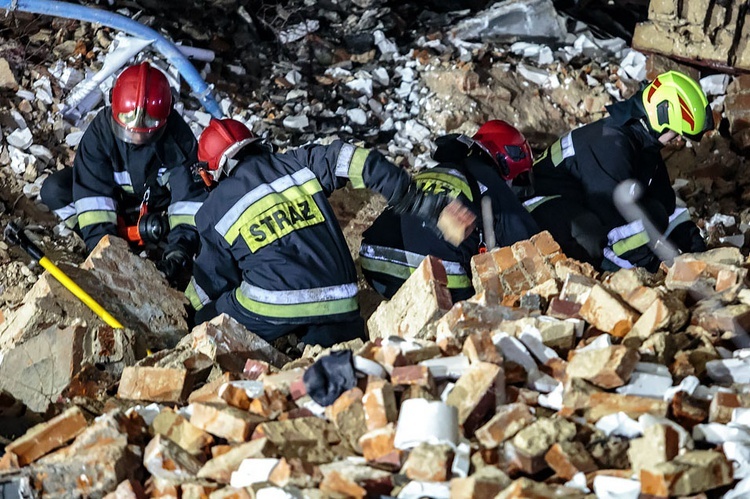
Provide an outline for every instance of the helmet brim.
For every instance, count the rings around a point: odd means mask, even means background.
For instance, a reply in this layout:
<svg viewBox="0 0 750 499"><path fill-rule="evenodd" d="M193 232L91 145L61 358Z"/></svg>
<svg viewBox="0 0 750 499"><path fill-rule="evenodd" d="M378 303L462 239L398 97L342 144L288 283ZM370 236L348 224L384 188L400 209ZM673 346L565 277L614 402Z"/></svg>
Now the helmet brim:
<svg viewBox="0 0 750 499"><path fill-rule="evenodd" d="M700 142L703 136L706 132L714 129L715 125L713 117L713 113L710 106L706 106L705 113L705 117L703 129L699 133L695 134L683 133L682 135L687 138L691 140L696 142Z"/></svg>

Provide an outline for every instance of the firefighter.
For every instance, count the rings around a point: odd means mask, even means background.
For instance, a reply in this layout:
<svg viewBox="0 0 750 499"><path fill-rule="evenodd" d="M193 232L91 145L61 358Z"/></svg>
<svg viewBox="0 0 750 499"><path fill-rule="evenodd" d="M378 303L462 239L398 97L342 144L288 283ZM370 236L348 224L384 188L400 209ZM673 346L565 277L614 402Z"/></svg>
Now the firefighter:
<svg viewBox="0 0 750 499"><path fill-rule="evenodd" d="M473 138L464 135L452 134L438 138L433 159L439 162L435 167L422 171L415 176L416 183L427 195L439 192L461 200L477 218L481 216L481 199L486 196L491 200L494 233L499 246L507 246L530 237L538 232L537 225L516 197L508 184L532 168L532 152L526 139L515 127L501 120L491 120L481 126ZM362 271L369 284L380 294L390 299L426 256L430 254L441 259L446 270L448 283L454 302L466 299L475 294L471 282L470 261L472 256L485 249L484 235L479 227L458 247L451 245L426 229L419 218L407 213L400 214L388 207L364 233L359 255Z"/></svg>
<svg viewBox="0 0 750 499"><path fill-rule="evenodd" d="M193 276L186 293L196 310L196 324L225 312L269 342L292 332L305 344L330 345L363 336L364 328L357 301L357 273L343 234L327 196L350 181L355 189L367 187L384 195L395 210L420 215L435 229L446 222L466 236L473 228L474 217L463 207L446 196L424 196L404 170L386 160L380 153L337 141L329 145L310 145L281 154L273 152L237 120L211 120L199 139L198 157L219 182L196 215L197 227L201 237L201 250L195 261Z"/></svg>
<svg viewBox="0 0 750 499"><path fill-rule="evenodd" d="M127 68L118 76L113 87L110 106L100 111L85 131L77 150L73 167L56 172L43 183L40 198L70 228L82 235L88 251L92 250L104 235L119 236L129 240L132 247L144 247L147 242L162 246L156 266L174 285L181 276L186 284L189 277L189 265L198 248L199 238L194 225L194 215L207 194L202 183L194 181L191 169L196 162L197 141L187 124L172 107L172 95L166 76L159 70L145 62Z"/></svg>
<svg viewBox="0 0 750 499"><path fill-rule="evenodd" d="M524 202L541 229L549 230L568 256L587 262L605 271L638 266L655 273L661 262L648 246L649 240L641 221L627 223L615 206L612 195L619 182L635 178L644 188L641 205L655 226L682 252L704 251L706 246L695 223L691 221L686 208L678 206L668 173L660 152L665 145L679 136L698 142L705 131L713 129L713 117L705 94L698 83L691 78L677 71L669 71L660 75L631 98L608 106L609 116L568 133L551 145L533 164L534 196Z"/></svg>

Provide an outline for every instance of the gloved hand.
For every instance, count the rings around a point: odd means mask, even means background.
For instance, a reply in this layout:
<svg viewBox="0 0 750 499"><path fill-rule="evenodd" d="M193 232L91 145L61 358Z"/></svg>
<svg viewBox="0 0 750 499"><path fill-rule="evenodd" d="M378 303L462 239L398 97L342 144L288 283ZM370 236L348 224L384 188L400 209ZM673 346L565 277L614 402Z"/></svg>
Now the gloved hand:
<svg viewBox="0 0 750 499"><path fill-rule="evenodd" d="M699 228L691 221L686 221L676 226L669 234L668 238L678 249L684 253L690 253L706 251L706 244L701 235Z"/></svg>
<svg viewBox="0 0 750 499"><path fill-rule="evenodd" d="M157 269L164 274L171 286L176 287L184 281L186 284L190 277L191 265L191 261L187 254L181 250L174 250L165 254L160 261L156 263Z"/></svg>

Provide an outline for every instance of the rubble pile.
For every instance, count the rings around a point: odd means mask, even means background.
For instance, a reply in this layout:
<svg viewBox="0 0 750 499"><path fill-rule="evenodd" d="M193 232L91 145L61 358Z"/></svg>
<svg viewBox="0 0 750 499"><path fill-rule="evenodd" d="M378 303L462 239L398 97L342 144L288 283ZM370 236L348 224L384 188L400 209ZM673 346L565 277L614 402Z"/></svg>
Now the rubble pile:
<svg viewBox="0 0 750 499"><path fill-rule="evenodd" d="M749 77L685 65L699 55L660 50L689 62L634 51L621 39L600 39L587 26L560 15L550 0L501 2L450 10L373 0L291 1L250 12L238 2L225 0L176 13L153 1L149 12L135 10L137 3L111 7L180 41L215 92L223 113L245 123L278 148L343 139L382 150L395 162L415 171L429 165L435 137L445 133L473 133L487 118L505 119L520 128L538 152L568 130L605 116L607 104L631 96L643 82L668 69L680 69L701 80L720 128L697 144L683 142L664 150L674 188L706 235L711 251L684 255L655 275L629 269L601 276L591 267L566 257L547 233L473 258L474 298L452 304L442 264L428 257L394 298L367 315L370 339L325 349L308 347L293 359L224 315L189 331L185 297L170 288L151 262L131 253L122 240L106 238L85 261L81 241L36 202L41 184L51 171L70 166L84 128L107 101L114 73L140 52L170 75L180 112L198 135L211 119L183 89L178 73L143 42L100 26L14 12L1 21L10 34L0 42L0 221L23 217L29 235L82 286L128 327L109 328L37 265L22 263L18 250L0 242L0 478L1 497L219 498L336 497L458 498L687 496L705 494L740 498L750 494L750 340L750 297L745 244L750 218L746 156L750 142ZM722 3L653 2L650 19L635 39L652 42L665 22L689 28L672 33L693 38L710 18L716 55L699 57L741 67L721 23ZM331 199L355 255L362 231L383 207L382 199L347 192ZM84 99L78 91L96 76L101 80Z"/></svg>
<svg viewBox="0 0 750 499"><path fill-rule="evenodd" d="M135 361L137 346L129 330L113 330L89 317L87 323L55 328L55 342L36 317L57 313L46 303L63 298L64 290L47 286L44 301L36 288L29 293L27 310L9 313L5 336L32 335L6 350L6 358L24 358L41 369L43 359L56 359L58 390L49 401L66 408L7 444L0 465L0 489L8 498L33 492L43 497L209 497L213 498L292 497L506 498L517 497L677 497L707 493L742 498L750 491L749 400L746 392L750 377L750 292L746 259L736 247L679 256L668 271L651 274L631 269L600 275L590 267L565 256L548 232L474 257L476 296L452 305L445 272L438 260L428 256L391 301L383 303L369 321L370 341L357 340L326 349L308 346L300 358L292 360L224 314L197 327L169 347ZM83 266L103 280L127 249L105 240ZM27 368L23 385L3 385L2 410L9 411L20 403L43 412L29 391L35 381ZM116 332L120 357L104 355L102 337ZM161 279L151 264L131 272ZM97 377L85 372L93 366L113 375ZM1 367L17 370L20 360ZM40 344L58 349L47 353ZM69 364L64 356L79 355Z"/></svg>

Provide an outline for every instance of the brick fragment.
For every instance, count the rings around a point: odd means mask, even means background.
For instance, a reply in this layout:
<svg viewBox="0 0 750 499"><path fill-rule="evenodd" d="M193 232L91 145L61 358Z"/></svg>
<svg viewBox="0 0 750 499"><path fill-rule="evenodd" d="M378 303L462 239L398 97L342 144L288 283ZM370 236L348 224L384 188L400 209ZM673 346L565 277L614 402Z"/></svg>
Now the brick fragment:
<svg viewBox="0 0 750 499"><path fill-rule="evenodd" d="M451 499L481 499L495 496L509 485L511 481L505 473L496 467L490 466L485 466L466 478L455 478L450 481L450 494Z"/></svg>
<svg viewBox="0 0 750 499"><path fill-rule="evenodd" d="M178 483L195 477L201 467L201 463L193 456L169 439L161 435L156 435L148 444L144 451L144 456L143 460L144 466L152 476Z"/></svg>
<svg viewBox="0 0 750 499"><path fill-rule="evenodd" d="M732 418L732 411L738 407L745 407L741 404L740 397L735 393L722 391L718 391L713 397L710 403L709 410L709 422L714 423L720 423L725 424L730 422Z"/></svg>
<svg viewBox="0 0 750 499"><path fill-rule="evenodd" d="M564 497L567 499L584 499L586 494L577 489L534 481L530 478L522 477L514 481L493 499L502 499L555 498Z"/></svg>
<svg viewBox="0 0 750 499"><path fill-rule="evenodd" d="M448 480L451 475L451 468L453 460L453 451L450 446L444 444L436 445L421 443L411 450L401 470L408 478L414 480L434 482L442 482Z"/></svg>
<svg viewBox="0 0 750 499"><path fill-rule="evenodd" d="M207 479L224 484L229 484L231 479L231 473L237 470L241 462L245 459L252 458L275 457L275 446L266 438L259 438L246 443L239 444L223 449L223 452L215 454L212 459L208 460L197 473L197 477Z"/></svg>
<svg viewBox="0 0 750 499"><path fill-rule="evenodd" d="M374 461L393 452L401 452L394 447L395 431L395 427L391 422L386 426L369 431L361 436L359 440L359 444L362 450L363 456L369 461Z"/></svg>
<svg viewBox="0 0 750 499"><path fill-rule="evenodd" d="M560 477L569 480L577 473L589 473L596 470L597 466L593 459L582 443L575 441L564 441L553 444L549 451L545 454L544 458L546 462L555 472Z"/></svg>
<svg viewBox="0 0 750 499"><path fill-rule="evenodd" d="M607 332L617 337L623 337L628 333L639 316L637 312L631 308L617 297L609 292L602 286L597 284L593 286L589 295L583 304L579 312L582 318L601 331Z"/></svg>
<svg viewBox="0 0 750 499"><path fill-rule="evenodd" d="M145 499L147 497L142 485L138 481L130 479L131 480L125 480L120 483L115 490L104 496L104 499Z"/></svg>
<svg viewBox="0 0 750 499"><path fill-rule="evenodd" d="M677 456L679 449L679 434L669 425L656 424L646 428L643 433L642 437L631 440L628 455L632 469L635 474L639 474L641 469L650 468L658 464L670 461Z"/></svg>
<svg viewBox="0 0 750 499"><path fill-rule="evenodd" d="M200 402L213 403L225 403L223 399L218 394L219 389L222 385L231 381L239 380L239 376L235 373L231 373L227 372L216 378L206 383L202 386L191 393L188 397L188 403Z"/></svg>
<svg viewBox="0 0 750 499"><path fill-rule="evenodd" d="M25 466L54 450L61 447L84 431L88 424L80 408L74 406L46 422L38 424L30 429L23 435L5 446L5 452L15 454L19 466Z"/></svg>
<svg viewBox="0 0 750 499"><path fill-rule="evenodd" d="M686 496L714 489L732 483L733 479L732 465L727 460L723 453L711 450L696 450L687 452L666 463L662 463L649 467L640 469L640 479L642 486L641 494L648 494L659 497L678 496Z"/></svg>
<svg viewBox="0 0 750 499"><path fill-rule="evenodd" d="M468 358L471 363L482 362L487 362L499 365L502 365L503 361L502 355L494 344L489 330L480 330L469 334L463 345L462 352Z"/></svg>
<svg viewBox="0 0 750 499"><path fill-rule="evenodd" d="M684 427L689 430L693 428L697 424L705 422L708 418L709 408L709 402L691 396L683 391L676 393L671 402L671 409L674 419Z"/></svg>
<svg viewBox="0 0 750 499"><path fill-rule="evenodd" d="M326 408L326 414L329 420L333 422L339 433L349 444L356 452L361 454L362 450L359 445L360 438L366 433L367 429L363 404L363 398L364 394L360 388L356 387L345 392L336 399L333 404Z"/></svg>
<svg viewBox="0 0 750 499"><path fill-rule="evenodd" d="M432 376L428 367L421 365L411 365L407 366L403 366L395 367L391 374L391 382L395 385L416 385L427 389L430 391L435 391L435 381Z"/></svg>
<svg viewBox="0 0 750 499"><path fill-rule="evenodd" d="M194 403L193 408L193 414L190 421L196 427L216 436L224 438L232 442L245 442L257 425L266 419L227 405L208 403Z"/></svg>
<svg viewBox="0 0 750 499"><path fill-rule="evenodd" d="M398 416L398 411L393 386L387 381L383 379L369 377L367 387L363 397L363 408L367 430L372 430L384 427L390 423L396 423Z"/></svg>
<svg viewBox="0 0 750 499"><path fill-rule="evenodd" d="M503 369L498 365L482 362L472 365L458 380L446 399L446 403L457 408L459 424L463 425L465 432L471 434L477 427L485 422L485 418L489 412L494 412L496 407L504 403L505 395L505 385Z"/></svg>
<svg viewBox="0 0 750 499"><path fill-rule="evenodd" d="M433 334L427 326L437 320L451 308L452 300L447 287L447 278L444 267L439 259L427 256L390 301L382 302L367 322L370 338L386 338L393 335L411 339L416 338L431 339Z"/></svg>
<svg viewBox="0 0 750 499"><path fill-rule="evenodd" d="M167 403L179 403L185 400L192 389L191 380L187 369L183 368L149 367L143 366L128 366L123 371L117 394L118 398L132 400L140 400Z"/></svg>
<svg viewBox="0 0 750 499"><path fill-rule="evenodd" d="M367 496L367 490L352 480L343 476L338 471L332 471L326 475L320 485L320 490L325 493L330 494L336 494L332 497L337 497L337 496L350 498L363 499Z"/></svg>
<svg viewBox="0 0 750 499"><path fill-rule="evenodd" d="M617 345L600 349L579 351L573 351L574 355L569 360L566 371L567 375L574 378L582 378L598 386L607 389L626 385L640 357L637 351L622 345Z"/></svg>
<svg viewBox="0 0 750 499"><path fill-rule="evenodd" d="M665 401L657 399L603 392L596 392L589 395L587 407L585 413L587 419L592 422L596 422L602 417L619 412L624 412L633 419L635 419L644 414L650 414L655 416L666 417L668 410L668 405Z"/></svg>
<svg viewBox="0 0 750 499"><path fill-rule="evenodd" d="M477 430L475 435L482 446L489 449L496 448L505 441L511 438L519 431L533 422L534 418L530 408L526 404L520 403L513 403L500 407L494 416L484 425Z"/></svg>
<svg viewBox="0 0 750 499"><path fill-rule="evenodd" d="M154 419L151 425L152 432L156 435L160 434L173 441L190 454L196 456L202 455L205 449L209 447L214 441L213 437L208 433L196 427L181 415L171 410L162 410Z"/></svg>
<svg viewBox="0 0 750 499"><path fill-rule="evenodd" d="M299 458L306 462L318 464L331 462L335 456L331 446L340 443L341 439L333 423L318 417L302 417L293 419L264 422L258 425L252 435L252 439L267 437L278 449L277 456L290 460L294 458Z"/></svg>
<svg viewBox="0 0 750 499"><path fill-rule="evenodd" d="M541 418L519 431L513 438L510 446L506 445L506 454L513 464L526 473L534 474L546 468L545 455L553 444L570 440L575 436L576 432L575 424L563 418Z"/></svg>

